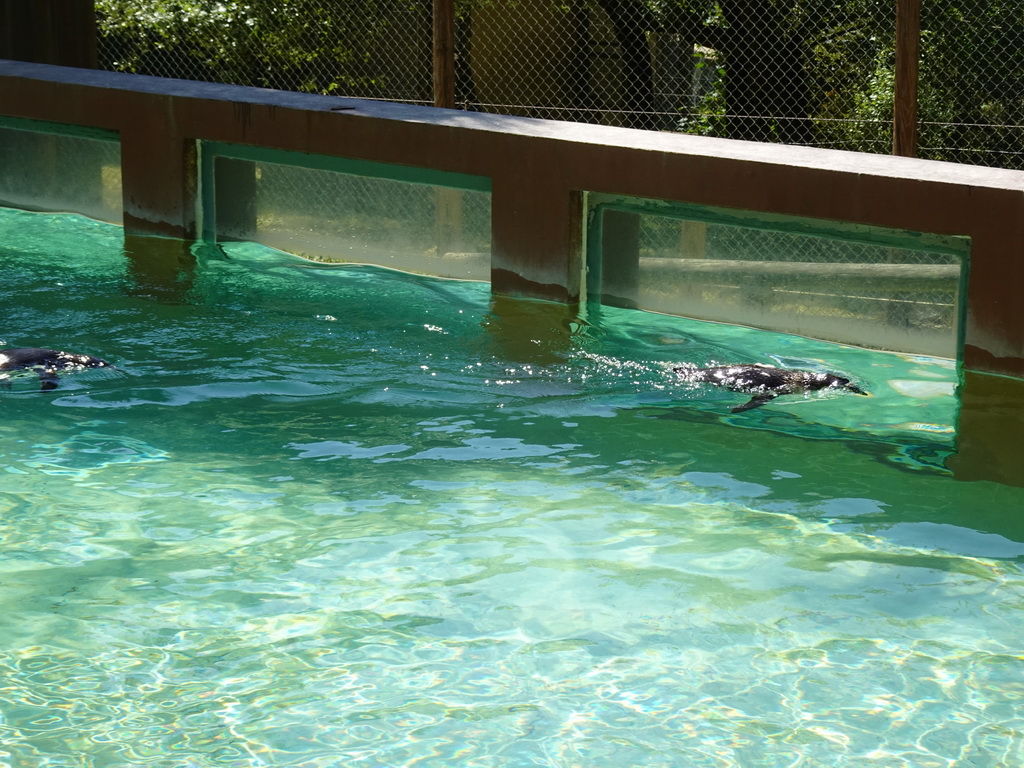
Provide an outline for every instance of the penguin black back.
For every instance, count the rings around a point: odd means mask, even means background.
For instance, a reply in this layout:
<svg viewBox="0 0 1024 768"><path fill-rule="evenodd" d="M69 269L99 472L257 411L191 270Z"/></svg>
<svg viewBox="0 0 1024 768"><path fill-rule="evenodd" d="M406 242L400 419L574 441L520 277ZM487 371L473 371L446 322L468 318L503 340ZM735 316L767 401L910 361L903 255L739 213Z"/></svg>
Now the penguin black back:
<svg viewBox="0 0 1024 768"><path fill-rule="evenodd" d="M832 373L779 368L760 364L748 365L730 365L702 368L687 366L673 368L687 382L712 384L732 391L754 394L751 400L730 410L735 413L753 409L764 405L780 395L797 394L828 389L842 389L861 395L869 394L855 385L847 378Z"/></svg>
<svg viewBox="0 0 1024 768"><path fill-rule="evenodd" d="M27 348L9 348L0 350L0 381L6 385L9 373L24 370L34 371L40 379L40 390L51 390L57 387L57 373L100 367L115 367L106 361L89 355L66 352L54 349L29 347Z"/></svg>

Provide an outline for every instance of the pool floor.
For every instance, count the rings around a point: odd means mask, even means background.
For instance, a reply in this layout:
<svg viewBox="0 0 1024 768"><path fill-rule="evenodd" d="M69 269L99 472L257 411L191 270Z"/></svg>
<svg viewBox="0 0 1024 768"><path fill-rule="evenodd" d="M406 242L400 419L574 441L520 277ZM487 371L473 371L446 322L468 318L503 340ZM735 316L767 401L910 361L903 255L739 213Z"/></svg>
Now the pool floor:
<svg viewBox="0 0 1024 768"><path fill-rule="evenodd" d="M254 246L196 247L196 269L172 292L140 284L121 251L121 230L80 218L0 210L0 257L4 265L2 346L50 346L99 355L123 369L76 372L49 393L23 375L0 393L0 610L0 766L188 766L757 766L1013 766L1024 757L1024 573L1024 489L956 481L944 465L955 450L956 369L946 360L896 355L644 313L605 309L569 319L537 302L492 302L484 284L440 280L370 268L320 266ZM789 397L745 413L730 413L744 395L678 383L671 365L736 361L831 369L854 377L872 396Z"/></svg>

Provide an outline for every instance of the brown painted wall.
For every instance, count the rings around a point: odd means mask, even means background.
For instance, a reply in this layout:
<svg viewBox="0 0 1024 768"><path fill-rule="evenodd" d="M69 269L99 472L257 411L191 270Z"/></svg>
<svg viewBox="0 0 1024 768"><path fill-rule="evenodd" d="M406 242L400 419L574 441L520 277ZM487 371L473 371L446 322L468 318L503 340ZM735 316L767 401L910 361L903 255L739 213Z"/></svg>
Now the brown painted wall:
<svg viewBox="0 0 1024 768"><path fill-rule="evenodd" d="M0 109L6 115L117 130L121 133L126 227L131 232L193 237L196 139L247 144L480 175L492 178L493 274L495 291L573 301L580 293L581 191L596 191L941 234L970 236L973 241L963 361L968 369L1024 377L1024 304L1019 299L1024 280L1024 173L890 157L535 120L19 63L0 61Z"/></svg>

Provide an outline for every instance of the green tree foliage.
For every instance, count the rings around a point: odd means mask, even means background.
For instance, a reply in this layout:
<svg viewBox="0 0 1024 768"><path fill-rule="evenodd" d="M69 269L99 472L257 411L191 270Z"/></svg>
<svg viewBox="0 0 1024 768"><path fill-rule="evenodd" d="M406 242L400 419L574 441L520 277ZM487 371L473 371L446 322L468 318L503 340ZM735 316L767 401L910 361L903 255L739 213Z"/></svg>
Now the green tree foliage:
<svg viewBox="0 0 1024 768"><path fill-rule="evenodd" d="M96 0L103 67L120 71L347 96L400 98L413 101L430 99L429 5L415 0L346 0L342 2L307 0ZM401 59L401 66L387 66L387 60Z"/></svg>
<svg viewBox="0 0 1024 768"><path fill-rule="evenodd" d="M875 0L658 0L663 29L692 41L702 51L698 56L701 64L711 58L722 74L721 81L684 125L684 130L709 133L708 126L717 126L716 134L732 138L807 144L847 144L851 132L864 132L864 125L854 128L850 123L875 120L856 113L860 94L868 90L880 59L886 59L885 43L892 39L892 2ZM872 144L876 138L862 135L861 144ZM710 119L700 119L706 109Z"/></svg>
<svg viewBox="0 0 1024 768"><path fill-rule="evenodd" d="M921 157L1004 167L1024 168L1024 4L1017 0L932 0L922 4L921 72L919 117L921 121Z"/></svg>
<svg viewBox="0 0 1024 768"><path fill-rule="evenodd" d="M598 115L601 109L633 114L626 124L724 137L890 152L892 134L895 0L551 0L552 6L575 19L590 19L565 47L573 49L580 114ZM431 103L431 0L97 0L102 67L123 71L332 94ZM930 0L922 3L921 70L919 91L920 155L931 158L1010 167L1024 166L1024 0ZM590 35L599 16L610 26L618 49L619 104L593 109L599 82ZM474 9L498 5L520 6L519 0L456 0L458 102L473 105L476 99L468 64ZM671 39L675 50L693 50L693 87L668 98L659 91L660 41ZM544 75L544 61L529 76ZM524 76L514 66L505 77Z"/></svg>
<svg viewBox="0 0 1024 768"><path fill-rule="evenodd" d="M682 126L686 131L765 141L787 141L875 152L890 152L895 60L895 0L653 0L664 29L690 36L696 45L712 49L723 80ZM918 116L921 126L921 157L1011 167L1024 167L1024 4L1018 0L930 0L922 4ZM787 121L804 127L786 129Z"/></svg>

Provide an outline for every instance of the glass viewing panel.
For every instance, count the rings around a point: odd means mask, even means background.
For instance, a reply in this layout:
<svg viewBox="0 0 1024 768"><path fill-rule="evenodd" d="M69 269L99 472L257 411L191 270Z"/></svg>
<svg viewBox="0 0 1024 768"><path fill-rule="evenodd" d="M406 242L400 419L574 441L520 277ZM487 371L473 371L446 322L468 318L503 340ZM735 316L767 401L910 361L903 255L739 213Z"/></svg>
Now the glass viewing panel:
<svg viewBox="0 0 1024 768"><path fill-rule="evenodd" d="M218 145L204 151L205 179L211 172L215 195L215 232L206 234L220 239L253 241L318 261L371 264L435 276L489 281L490 273L491 198L488 180L335 158Z"/></svg>
<svg viewBox="0 0 1024 768"><path fill-rule="evenodd" d="M604 196L591 195L587 293L604 303L796 334L876 349L953 358L957 357L962 275L968 249L967 239L930 236L833 223L794 220L664 203L631 200L619 204L600 201Z"/></svg>
<svg viewBox="0 0 1024 768"><path fill-rule="evenodd" d="M120 146L115 135L83 129L80 136L76 128L6 118L0 125L0 205L30 210L79 213L101 221L120 224L123 217L120 159Z"/></svg>

